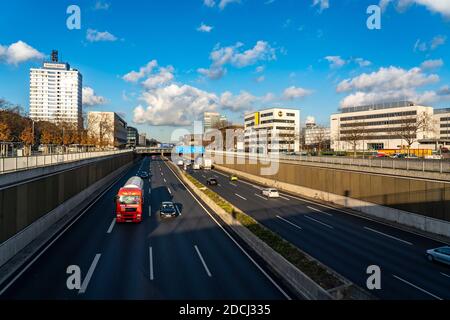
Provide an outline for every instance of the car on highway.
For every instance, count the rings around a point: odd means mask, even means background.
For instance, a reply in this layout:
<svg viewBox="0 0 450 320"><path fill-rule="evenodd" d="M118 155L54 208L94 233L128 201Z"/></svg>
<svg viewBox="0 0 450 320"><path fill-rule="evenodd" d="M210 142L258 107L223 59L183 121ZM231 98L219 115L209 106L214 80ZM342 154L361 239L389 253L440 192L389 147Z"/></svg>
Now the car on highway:
<svg viewBox="0 0 450 320"><path fill-rule="evenodd" d="M432 262L437 261L435 262L440 262L445 264L450 265L450 246L445 246L437 248L428 250L427 249L426 255L427 253L427 259Z"/></svg>
<svg viewBox="0 0 450 320"><path fill-rule="evenodd" d="M231 175L230 177L230 181L238 181L238 177L235 175Z"/></svg>
<svg viewBox="0 0 450 320"><path fill-rule="evenodd" d="M162 202L160 209L160 217L163 218L172 218L177 216L178 215L176 207L174 203L172 202Z"/></svg>
<svg viewBox="0 0 450 320"><path fill-rule="evenodd" d="M216 178L208 178L207 180L207 184L211 186L219 185L218 184L218 182Z"/></svg>
<svg viewBox="0 0 450 320"><path fill-rule="evenodd" d="M141 171L143 172L139 172L138 175L139 177L143 179L147 179L149 178L149 174L147 172Z"/></svg>
<svg viewBox="0 0 450 320"><path fill-rule="evenodd" d="M262 192L263 196L265 196L269 198L279 198L280 196L278 190L273 188L266 188L268 189L263 189Z"/></svg>

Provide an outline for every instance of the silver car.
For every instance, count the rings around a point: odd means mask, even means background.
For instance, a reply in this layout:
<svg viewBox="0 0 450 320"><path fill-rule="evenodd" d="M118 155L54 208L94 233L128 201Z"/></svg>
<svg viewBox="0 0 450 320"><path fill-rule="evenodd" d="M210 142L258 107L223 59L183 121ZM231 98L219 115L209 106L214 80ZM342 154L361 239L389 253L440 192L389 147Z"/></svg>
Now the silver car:
<svg viewBox="0 0 450 320"><path fill-rule="evenodd" d="M450 265L450 246L443 246L445 247L441 247L434 249L427 250L427 257L429 261L435 261L444 263L448 265Z"/></svg>

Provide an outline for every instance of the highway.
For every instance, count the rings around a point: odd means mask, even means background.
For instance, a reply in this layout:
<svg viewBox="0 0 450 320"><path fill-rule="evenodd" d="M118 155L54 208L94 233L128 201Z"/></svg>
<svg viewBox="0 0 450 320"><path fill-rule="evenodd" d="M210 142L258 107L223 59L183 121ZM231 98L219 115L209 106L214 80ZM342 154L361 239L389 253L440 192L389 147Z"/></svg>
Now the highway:
<svg viewBox="0 0 450 320"><path fill-rule="evenodd" d="M370 291L377 297L383 299L450 299L450 267L428 262L425 257L425 251L445 244L371 220L356 216L316 202L282 193L279 199L268 199L262 196L261 186L243 180L231 182L229 176L217 171L196 171L188 169L193 176L206 185L207 178L215 177L220 185L211 187L214 191L261 223L313 257L363 288L366 288L366 281L369 276L366 272L368 266L377 264L381 269L381 290Z"/></svg>
<svg viewBox="0 0 450 320"><path fill-rule="evenodd" d="M0 287L0 299L78 299L82 300L113 299L163 300L172 299L264 299L278 300L291 298L286 292L227 232L184 186L162 160L146 158L127 172L106 192L52 243L33 260ZM146 197L144 221L140 224L115 224L114 213L114 197L121 186L141 169L146 170L151 168L152 178L145 182ZM158 213L161 202L169 200L176 203L181 215L175 219L161 220ZM66 283L68 277L67 268L73 265L80 266L82 275L82 285L80 289L68 290Z"/></svg>

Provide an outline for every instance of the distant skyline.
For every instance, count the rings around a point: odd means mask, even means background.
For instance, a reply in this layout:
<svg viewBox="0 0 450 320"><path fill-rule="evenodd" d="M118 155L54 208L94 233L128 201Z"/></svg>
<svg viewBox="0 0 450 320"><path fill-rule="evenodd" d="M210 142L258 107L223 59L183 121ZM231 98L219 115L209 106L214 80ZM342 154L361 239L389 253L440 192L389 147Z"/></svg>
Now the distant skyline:
<svg viewBox="0 0 450 320"><path fill-rule="evenodd" d="M446 66L449 55L450 2L426 0L201 0L172 0L156 1L128 0L32 1L0 2L0 97L29 110L29 69L40 65L54 49L58 50L62 61L66 61L83 74L84 111L97 110L118 112L132 126L152 137L167 143L174 128L189 127L193 120L201 120L204 111L215 111L225 114L230 121L242 123L244 112L265 108L282 107L301 109L303 124L308 117L314 117L317 123L328 125L330 115L342 107L405 99L439 108L450 107L450 72ZM369 30L366 26L367 6L378 3L382 10L381 30ZM81 30L70 30L66 27L67 7L74 4L81 8Z"/></svg>

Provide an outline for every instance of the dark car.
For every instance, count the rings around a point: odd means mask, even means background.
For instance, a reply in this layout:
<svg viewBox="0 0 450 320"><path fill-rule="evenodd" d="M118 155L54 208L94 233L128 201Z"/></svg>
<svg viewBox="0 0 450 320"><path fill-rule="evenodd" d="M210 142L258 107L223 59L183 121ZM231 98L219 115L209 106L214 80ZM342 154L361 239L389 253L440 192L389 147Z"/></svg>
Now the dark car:
<svg viewBox="0 0 450 320"><path fill-rule="evenodd" d="M149 174L146 172L140 172L138 175L139 177L143 179L147 179L149 178Z"/></svg>
<svg viewBox="0 0 450 320"><path fill-rule="evenodd" d="M164 202L161 204L160 211L160 217L165 218L170 218L178 216L178 213L175 204L172 202Z"/></svg>
<svg viewBox="0 0 450 320"><path fill-rule="evenodd" d="M207 184L211 186L219 185L218 184L218 182L216 178L211 178L207 179Z"/></svg>

